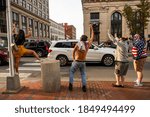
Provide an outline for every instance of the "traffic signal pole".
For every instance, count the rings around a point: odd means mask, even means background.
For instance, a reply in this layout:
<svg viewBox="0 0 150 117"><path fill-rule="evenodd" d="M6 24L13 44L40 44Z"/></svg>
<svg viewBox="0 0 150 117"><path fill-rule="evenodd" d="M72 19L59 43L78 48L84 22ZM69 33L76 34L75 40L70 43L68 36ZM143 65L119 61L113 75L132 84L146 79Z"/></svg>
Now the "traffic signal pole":
<svg viewBox="0 0 150 117"><path fill-rule="evenodd" d="M10 0L6 0L6 13L7 27L7 34L8 44L9 58L9 70L10 76L14 77L12 76L16 75L14 73L14 59L12 51L11 42L12 44L12 25L11 20L12 22L11 13Z"/></svg>

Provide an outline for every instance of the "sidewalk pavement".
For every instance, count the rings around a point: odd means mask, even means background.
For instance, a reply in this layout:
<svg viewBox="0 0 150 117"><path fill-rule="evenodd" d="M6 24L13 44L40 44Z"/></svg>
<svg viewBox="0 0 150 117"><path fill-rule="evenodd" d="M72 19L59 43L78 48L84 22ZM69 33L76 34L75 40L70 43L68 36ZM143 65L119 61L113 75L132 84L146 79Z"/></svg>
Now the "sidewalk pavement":
<svg viewBox="0 0 150 117"><path fill-rule="evenodd" d="M115 83L111 81L88 81L87 84L87 92L83 92L81 88L81 81L75 81L73 86L73 90L71 93L68 89L68 81L61 81L61 91L56 93L47 93L42 90L41 80L40 79L30 78L27 79L21 80L21 86L25 86L25 87L22 91L17 94L4 94L0 93L0 99L3 100L150 100L150 82L145 82L143 87L134 87L134 83L132 82L128 82L126 83L124 88L120 88L112 87L112 83ZM0 92L6 91L5 90L5 88L0 88Z"/></svg>

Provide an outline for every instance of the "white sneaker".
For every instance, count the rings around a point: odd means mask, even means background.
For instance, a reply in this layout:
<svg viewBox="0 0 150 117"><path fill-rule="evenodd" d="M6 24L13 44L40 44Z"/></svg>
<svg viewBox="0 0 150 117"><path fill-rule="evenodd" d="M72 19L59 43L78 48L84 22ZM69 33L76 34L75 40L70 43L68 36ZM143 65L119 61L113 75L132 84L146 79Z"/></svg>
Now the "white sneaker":
<svg viewBox="0 0 150 117"><path fill-rule="evenodd" d="M138 87L142 87L144 85L141 83L137 83L133 86Z"/></svg>
<svg viewBox="0 0 150 117"><path fill-rule="evenodd" d="M136 83L139 81L137 80L133 81Z"/></svg>
<svg viewBox="0 0 150 117"><path fill-rule="evenodd" d="M40 60L35 60L36 63L40 63Z"/></svg>
<svg viewBox="0 0 150 117"><path fill-rule="evenodd" d="M36 63L40 63L43 62L43 59L39 59L41 60L35 60Z"/></svg>
<svg viewBox="0 0 150 117"><path fill-rule="evenodd" d="M17 72L14 74L17 76L19 76L19 73Z"/></svg>

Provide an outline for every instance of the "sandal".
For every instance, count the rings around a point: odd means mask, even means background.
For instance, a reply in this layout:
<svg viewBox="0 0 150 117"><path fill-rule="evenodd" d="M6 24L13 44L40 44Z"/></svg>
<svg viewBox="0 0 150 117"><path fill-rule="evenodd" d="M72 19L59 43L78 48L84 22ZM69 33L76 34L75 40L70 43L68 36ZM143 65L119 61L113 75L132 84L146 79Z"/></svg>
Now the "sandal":
<svg viewBox="0 0 150 117"><path fill-rule="evenodd" d="M124 88L124 87L125 86L121 85L112 84L113 87L117 87Z"/></svg>

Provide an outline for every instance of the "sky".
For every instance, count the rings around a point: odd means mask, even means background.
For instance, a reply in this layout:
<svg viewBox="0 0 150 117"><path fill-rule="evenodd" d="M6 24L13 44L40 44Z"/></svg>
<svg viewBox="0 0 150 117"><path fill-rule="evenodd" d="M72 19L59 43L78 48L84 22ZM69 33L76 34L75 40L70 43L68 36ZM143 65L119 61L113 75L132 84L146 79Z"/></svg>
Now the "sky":
<svg viewBox="0 0 150 117"><path fill-rule="evenodd" d="M50 12L50 19L51 19L57 22L58 23L68 23L70 25L74 25L76 29L77 38L78 40L83 33L83 14L81 0L49 0Z"/></svg>

